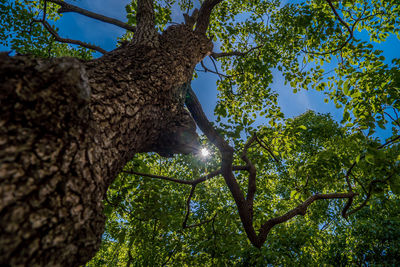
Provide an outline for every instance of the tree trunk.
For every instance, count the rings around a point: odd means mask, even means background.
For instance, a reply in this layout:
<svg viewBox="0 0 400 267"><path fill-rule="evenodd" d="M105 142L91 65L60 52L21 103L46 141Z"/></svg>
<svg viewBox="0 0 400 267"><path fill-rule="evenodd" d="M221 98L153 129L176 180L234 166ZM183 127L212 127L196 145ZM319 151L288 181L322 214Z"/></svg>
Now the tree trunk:
<svg viewBox="0 0 400 267"><path fill-rule="evenodd" d="M186 93L183 84L190 80L194 67L212 48L212 43L202 34L193 32L189 27L179 25L170 27L159 36L156 44L130 43L107 54L101 58L86 62L71 58L47 59L35 59L24 56L10 57L4 53L0 56L0 263L14 266L78 266L86 263L99 248L105 220L102 210L102 202L108 187L121 169L137 152L156 152L166 156L176 153L189 153L197 150L198 144L194 121L183 106Z"/></svg>

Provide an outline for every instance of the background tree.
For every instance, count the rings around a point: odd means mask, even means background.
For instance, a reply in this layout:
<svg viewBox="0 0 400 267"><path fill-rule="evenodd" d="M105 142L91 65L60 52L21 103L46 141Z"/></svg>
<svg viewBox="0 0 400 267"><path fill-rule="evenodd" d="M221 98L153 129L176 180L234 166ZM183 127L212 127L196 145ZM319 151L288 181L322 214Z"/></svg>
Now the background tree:
<svg viewBox="0 0 400 267"><path fill-rule="evenodd" d="M369 203L396 202L400 187L398 150L399 60L394 58L390 65L373 44L398 33L399 4L394 1L311 1L282 6L278 1L246 1L158 2L139 0L127 5L128 24L55 0L2 2L2 40L16 51L43 57L70 55L84 59L80 61L69 58L51 59L36 59L26 56L1 55L1 168L1 263L25 264L80 265L90 259L99 247L104 222L101 201L119 171L124 170L108 191L105 213L110 217L101 253L92 263L104 261L104 255L111 252L111 261L170 263L241 263L245 264L310 262L337 259L334 248L329 259L315 243L325 237L340 248L340 227L345 226L340 219L334 231L319 232L323 224L328 224L340 214L354 223L368 221L368 215L353 215ZM339 107L344 106L343 121L347 128L341 128L328 117L309 112L293 120L284 120L277 102L277 95L270 87L274 69L278 69L295 90L313 88L324 92ZM109 53L94 45L61 37L48 21L59 17L58 13L75 12L128 29L119 47ZM214 72L218 75L219 100L215 109L216 126L208 121L190 85L194 71ZM166 160L155 169L156 155L134 155L138 152L157 152L162 156L199 151L193 119L205 135L213 152L213 161L206 165L192 157ZM359 250L348 256L348 262L374 262L366 250L354 244ZM173 24L170 20L171 8L177 3L185 13L185 23ZM372 138L376 125L384 129L391 122L391 137L382 141ZM390 243L379 249L383 256L399 253ZM104 54L101 58L91 60L88 48ZM206 56L219 63L210 68L201 60ZM368 30L370 39L357 38L357 33ZM149 182L150 178L168 181L179 185ZM255 118L269 123L268 127L255 122ZM164 249L149 249L148 240L154 245ZM221 45L213 49L210 38ZM81 45L77 50L64 43ZM333 69L328 72L321 68L324 64ZM183 192L187 195L186 203L181 201ZM225 179L223 183L215 178L220 175Z"/></svg>

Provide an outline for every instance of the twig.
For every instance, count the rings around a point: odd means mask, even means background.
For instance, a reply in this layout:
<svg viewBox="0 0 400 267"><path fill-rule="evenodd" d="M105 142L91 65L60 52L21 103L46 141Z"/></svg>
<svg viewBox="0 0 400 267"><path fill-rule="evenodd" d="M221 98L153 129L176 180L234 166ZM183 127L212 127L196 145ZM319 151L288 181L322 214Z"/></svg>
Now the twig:
<svg viewBox="0 0 400 267"><path fill-rule="evenodd" d="M189 225L184 228L188 229L186 228L192 228L200 226L208 223L212 221L214 221L215 217L216 219L217 213L215 213L213 217L209 219L208 219L196 224Z"/></svg>

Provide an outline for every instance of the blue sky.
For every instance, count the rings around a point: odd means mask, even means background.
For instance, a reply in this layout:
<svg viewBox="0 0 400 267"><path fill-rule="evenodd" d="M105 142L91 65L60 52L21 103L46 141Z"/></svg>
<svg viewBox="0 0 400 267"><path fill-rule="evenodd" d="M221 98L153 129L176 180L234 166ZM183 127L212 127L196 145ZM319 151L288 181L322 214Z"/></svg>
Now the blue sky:
<svg viewBox="0 0 400 267"><path fill-rule="evenodd" d="M117 38L124 34L125 30L110 24L105 23L74 13L65 13L60 20L56 22L60 35L66 38L77 39L95 44L109 51L116 48ZM294 94L290 85L284 85L284 79L277 71L274 77L274 81L272 86L279 94L279 103L286 117L291 117L299 115L310 109L318 112L325 113L329 112L336 120L340 121L342 117L342 111L335 108L334 103L323 103L324 95L320 92L313 90L305 91L303 90ZM199 78L195 80L192 84L207 115L212 120L213 118L213 111L217 98L216 82L217 78L216 74L199 72ZM125 7L131 0L79 0L69 2L82 8L124 21L126 21L125 12ZM388 62L394 57L399 57L400 53L400 42L396 37L390 36L387 42L380 44L376 44L378 49L383 50ZM181 22L183 18L178 8L174 6L172 14L172 18L173 22ZM359 37L367 38L366 33L357 33ZM7 49L0 47L0 51Z"/></svg>

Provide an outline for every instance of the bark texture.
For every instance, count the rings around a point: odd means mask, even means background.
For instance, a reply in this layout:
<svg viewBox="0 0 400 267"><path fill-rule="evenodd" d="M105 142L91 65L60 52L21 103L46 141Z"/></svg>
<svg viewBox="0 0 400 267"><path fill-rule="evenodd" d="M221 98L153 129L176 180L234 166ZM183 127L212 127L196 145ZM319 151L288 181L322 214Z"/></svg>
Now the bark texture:
<svg viewBox="0 0 400 267"><path fill-rule="evenodd" d="M78 266L87 262L99 248L105 219L102 213L102 201L108 187L122 167L138 152L154 151L166 156L176 153L189 153L197 150L198 144L194 121L184 106L186 92L182 91L183 84L190 80L195 65L212 50L212 44L203 33L196 32L184 25L174 25L155 37L149 38L155 42L132 42L111 52L96 60L82 62L72 58L48 59L37 59L26 57L9 57L6 53L0 56L0 263L14 266Z"/></svg>

